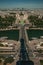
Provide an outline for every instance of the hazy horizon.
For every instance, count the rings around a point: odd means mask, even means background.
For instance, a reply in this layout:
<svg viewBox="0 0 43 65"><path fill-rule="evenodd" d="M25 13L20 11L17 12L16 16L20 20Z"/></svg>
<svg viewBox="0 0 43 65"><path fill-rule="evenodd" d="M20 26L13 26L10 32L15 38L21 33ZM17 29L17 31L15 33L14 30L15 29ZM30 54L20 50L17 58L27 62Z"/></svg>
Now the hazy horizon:
<svg viewBox="0 0 43 65"><path fill-rule="evenodd" d="M0 0L0 8L3 9L7 8L11 9L16 8L29 8L27 9L36 8L43 8L43 0Z"/></svg>

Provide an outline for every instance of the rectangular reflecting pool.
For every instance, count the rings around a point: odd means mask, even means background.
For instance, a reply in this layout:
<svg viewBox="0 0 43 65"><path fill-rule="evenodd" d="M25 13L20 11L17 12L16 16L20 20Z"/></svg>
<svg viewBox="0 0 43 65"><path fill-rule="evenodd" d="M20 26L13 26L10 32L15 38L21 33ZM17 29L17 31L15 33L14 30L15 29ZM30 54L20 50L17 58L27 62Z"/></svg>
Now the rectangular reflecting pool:
<svg viewBox="0 0 43 65"><path fill-rule="evenodd" d="M0 37L8 37L8 39L15 40L19 40L19 30L8 30L4 31L0 31Z"/></svg>

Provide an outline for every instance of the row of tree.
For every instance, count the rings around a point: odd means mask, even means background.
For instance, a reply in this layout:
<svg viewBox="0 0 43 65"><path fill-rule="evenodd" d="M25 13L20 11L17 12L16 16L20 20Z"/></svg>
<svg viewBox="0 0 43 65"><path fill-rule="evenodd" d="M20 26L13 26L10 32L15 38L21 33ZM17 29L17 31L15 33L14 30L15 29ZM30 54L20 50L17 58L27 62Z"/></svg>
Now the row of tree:
<svg viewBox="0 0 43 65"><path fill-rule="evenodd" d="M9 26L12 26L13 22L14 24L16 20L16 16L5 16L5 18L2 18L0 15L0 28L5 28Z"/></svg>
<svg viewBox="0 0 43 65"><path fill-rule="evenodd" d="M7 63L12 64L10 63L14 62L14 58L12 56L5 58L7 57L1 56L0 57L0 63L3 63L3 65L7 65Z"/></svg>
<svg viewBox="0 0 43 65"><path fill-rule="evenodd" d="M38 27L43 27L43 17L41 18L37 17L39 16L34 16L32 15L28 17L29 21L31 22L33 26Z"/></svg>

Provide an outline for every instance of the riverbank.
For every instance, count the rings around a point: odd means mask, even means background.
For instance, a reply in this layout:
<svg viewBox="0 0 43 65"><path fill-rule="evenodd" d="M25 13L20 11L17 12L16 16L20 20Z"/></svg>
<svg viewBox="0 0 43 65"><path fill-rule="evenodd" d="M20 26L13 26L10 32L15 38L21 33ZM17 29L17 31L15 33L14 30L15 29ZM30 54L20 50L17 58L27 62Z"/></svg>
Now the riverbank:
<svg viewBox="0 0 43 65"><path fill-rule="evenodd" d="M7 29L0 29L0 31L12 30L20 30L20 28L9 28L11 29L5 28ZM43 28L27 28L26 26L27 31L28 29L31 30L43 30Z"/></svg>
<svg viewBox="0 0 43 65"><path fill-rule="evenodd" d="M9 28L3 29L5 28L1 29L0 30L0 31L4 31L11 30L19 30L19 28L13 28L7 29Z"/></svg>
<svg viewBox="0 0 43 65"><path fill-rule="evenodd" d="M1 29L0 30L1 31L12 30L20 30L20 27L16 28L9 28L3 29L5 28ZM29 30L27 29L32 30L43 30L43 28L33 28L25 27L25 29L26 29Z"/></svg>
<svg viewBox="0 0 43 65"><path fill-rule="evenodd" d="M28 29L39 30L43 30L43 28L30 28Z"/></svg>

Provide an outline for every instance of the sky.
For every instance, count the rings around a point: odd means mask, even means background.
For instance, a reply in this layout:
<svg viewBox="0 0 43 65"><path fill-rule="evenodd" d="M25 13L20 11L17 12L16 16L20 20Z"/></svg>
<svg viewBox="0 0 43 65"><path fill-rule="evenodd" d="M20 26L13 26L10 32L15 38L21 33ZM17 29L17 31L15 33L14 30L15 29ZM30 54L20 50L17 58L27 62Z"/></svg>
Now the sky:
<svg viewBox="0 0 43 65"><path fill-rule="evenodd" d="M9 9L18 8L29 8L27 9L34 8L43 8L43 0L0 0L0 8L4 9L5 8L11 8Z"/></svg>

